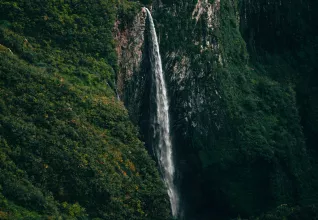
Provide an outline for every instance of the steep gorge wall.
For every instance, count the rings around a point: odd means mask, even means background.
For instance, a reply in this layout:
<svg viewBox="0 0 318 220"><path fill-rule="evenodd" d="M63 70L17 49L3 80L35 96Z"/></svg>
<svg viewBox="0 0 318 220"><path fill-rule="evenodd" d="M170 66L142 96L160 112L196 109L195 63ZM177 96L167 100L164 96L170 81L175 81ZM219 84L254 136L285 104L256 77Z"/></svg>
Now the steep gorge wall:
<svg viewBox="0 0 318 220"><path fill-rule="evenodd" d="M176 150L178 183L181 193L185 219L227 219L231 217L257 215L285 203L293 205L308 201L308 195L313 191L311 175L313 169L310 164L296 101L295 81L284 82L273 76L279 75L279 70L273 71L274 67L268 68L264 65L264 59L254 62L257 57L253 51L262 41L267 42L265 38L249 38L254 30L260 30L261 25L251 31L258 12L246 9L269 8L273 7L270 1L235 1L181 0L167 1L163 0L153 2L153 13L155 17L164 69L169 91L172 121L173 142ZM142 137L151 152L151 114L152 110L151 83L147 46L147 32L137 27L144 27L145 19L140 20L141 13L136 18L134 25L129 27L124 38L120 60L120 74L118 80L122 93L122 97L135 123L139 124ZM266 31L276 33L269 24L256 35L261 37ZM288 36L289 32L280 26L283 36ZM282 12L282 20L285 14L278 7L277 12Z"/></svg>

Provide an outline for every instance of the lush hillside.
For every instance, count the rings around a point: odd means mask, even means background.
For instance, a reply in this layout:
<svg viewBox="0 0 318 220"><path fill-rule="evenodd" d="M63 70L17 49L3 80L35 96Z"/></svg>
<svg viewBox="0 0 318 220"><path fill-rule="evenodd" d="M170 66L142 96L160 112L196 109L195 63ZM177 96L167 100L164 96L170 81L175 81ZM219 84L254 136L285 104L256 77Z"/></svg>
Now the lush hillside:
<svg viewBox="0 0 318 220"><path fill-rule="evenodd" d="M1 1L0 8L0 219L168 219L170 214L166 192L155 166L137 137L137 129L130 123L127 112L122 103L117 100L115 92L114 81L117 68L117 63L112 30L116 19L120 19L123 24L128 24L139 5L129 1L73 1L32 1L18 0L16 1Z"/></svg>

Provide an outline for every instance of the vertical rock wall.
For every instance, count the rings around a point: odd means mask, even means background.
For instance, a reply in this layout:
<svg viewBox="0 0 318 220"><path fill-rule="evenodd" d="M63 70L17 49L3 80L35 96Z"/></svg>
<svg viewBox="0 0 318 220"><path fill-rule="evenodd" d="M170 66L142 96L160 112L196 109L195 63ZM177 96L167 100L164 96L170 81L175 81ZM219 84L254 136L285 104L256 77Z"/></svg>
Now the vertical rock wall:
<svg viewBox="0 0 318 220"><path fill-rule="evenodd" d="M249 43L243 28L245 22L250 23L256 18L245 16L244 6L254 7L252 2L232 0L162 0L154 1L152 9L159 38L165 76L168 86L170 101L171 124L174 146L176 150L178 184L182 197L182 204L185 219L226 219L240 216L245 217L258 214L285 203L298 204L306 197L306 187L309 165L296 102L296 95L292 85L280 82L271 77L264 69L249 62L253 57L251 50L247 50L245 41ZM141 136L150 150L152 136L150 115L152 111L151 80L147 48L147 31L143 33L145 21L141 14L137 15L133 26L121 32L121 46L119 50L120 70L118 77L118 87L133 120L140 126Z"/></svg>

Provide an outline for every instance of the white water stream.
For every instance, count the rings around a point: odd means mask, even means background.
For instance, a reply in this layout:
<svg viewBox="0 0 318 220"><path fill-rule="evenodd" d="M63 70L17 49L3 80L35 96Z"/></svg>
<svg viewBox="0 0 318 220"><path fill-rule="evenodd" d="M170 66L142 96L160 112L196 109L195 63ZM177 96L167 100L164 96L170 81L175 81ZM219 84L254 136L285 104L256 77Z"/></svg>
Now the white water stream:
<svg viewBox="0 0 318 220"><path fill-rule="evenodd" d="M167 92L166 85L163 74L161 56L160 57L159 45L155 27L152 16L150 12L147 8L143 8L146 10L149 20L150 36L151 45L150 46L150 57L152 69L154 72L155 85L156 97L156 104L157 106L155 118L155 134L158 140L158 145L155 149L162 174L163 174L163 178L167 188L171 206L173 216L177 217L179 210L179 199L175 184L174 183L174 178L175 170L173 156L173 150L171 140L170 128L169 109L169 105Z"/></svg>

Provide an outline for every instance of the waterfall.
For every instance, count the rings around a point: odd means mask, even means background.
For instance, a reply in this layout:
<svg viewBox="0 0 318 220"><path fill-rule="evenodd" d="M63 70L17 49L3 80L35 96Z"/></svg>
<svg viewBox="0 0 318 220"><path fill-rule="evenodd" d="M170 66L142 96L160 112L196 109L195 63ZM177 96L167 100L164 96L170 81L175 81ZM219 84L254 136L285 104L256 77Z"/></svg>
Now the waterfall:
<svg viewBox="0 0 318 220"><path fill-rule="evenodd" d="M173 151L172 147L170 130L169 109L169 105L167 93L166 85L163 74L161 58L159 49L159 45L154 24L152 16L150 12L146 7L145 9L148 15L150 27L150 39L151 43L150 50L150 58L152 69L154 73L156 96L156 104L157 106L155 118L155 136L158 140L158 145L155 150L158 161L163 177L165 183L168 190L173 217L177 217L178 213L179 199L174 181L175 168L173 158Z"/></svg>

